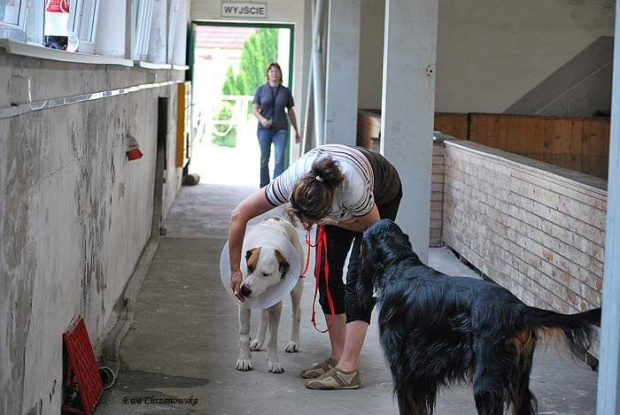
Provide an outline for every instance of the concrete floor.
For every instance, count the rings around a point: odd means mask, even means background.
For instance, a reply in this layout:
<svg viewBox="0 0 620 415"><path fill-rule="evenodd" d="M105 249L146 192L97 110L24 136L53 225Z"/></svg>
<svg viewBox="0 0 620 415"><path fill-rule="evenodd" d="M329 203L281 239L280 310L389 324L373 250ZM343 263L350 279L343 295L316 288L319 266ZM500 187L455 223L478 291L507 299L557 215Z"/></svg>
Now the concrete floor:
<svg viewBox="0 0 620 415"><path fill-rule="evenodd" d="M371 324L360 363L362 389L346 391L313 391L305 389L298 372L327 357L329 352L328 337L315 331L310 321L314 283L312 278L306 279L302 305L302 352L294 354L280 353L280 359L286 371L282 374L267 373L264 351L253 353L254 371L244 372L235 371L238 337L237 307L227 295L220 281L219 262L221 250L227 238L228 216L232 207L254 189L245 187L201 184L182 188L165 225L168 234L162 239L139 295L134 323L121 346L122 369L114 386L105 391L96 410L96 415L119 414L293 414L298 415L328 413L343 414L398 414L398 409L393 400L390 374L384 363L376 324ZM539 414L572 415L595 414L596 373L584 364L561 355L551 346L536 353L531 388L539 399ZM436 410L437 414L476 414L470 385L458 385L442 392ZM431 249L430 264L451 275L476 275L456 259L448 249ZM282 350L290 333L290 299L285 299L278 346ZM258 313L253 313L253 334L258 326Z"/></svg>

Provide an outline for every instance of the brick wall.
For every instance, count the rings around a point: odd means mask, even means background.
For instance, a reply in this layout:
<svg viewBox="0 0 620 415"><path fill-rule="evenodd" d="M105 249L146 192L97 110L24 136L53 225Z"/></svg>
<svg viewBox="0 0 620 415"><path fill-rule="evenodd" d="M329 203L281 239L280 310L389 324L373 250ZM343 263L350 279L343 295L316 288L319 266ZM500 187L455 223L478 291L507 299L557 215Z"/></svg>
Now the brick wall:
<svg viewBox="0 0 620 415"><path fill-rule="evenodd" d="M445 142L445 177L443 213L443 241L488 277L508 289L528 304L567 313L572 313L600 306L601 302L607 194L605 181L591 176L553 166L470 142L457 140Z"/></svg>
<svg viewBox="0 0 620 415"><path fill-rule="evenodd" d="M432 175L431 204L429 247L436 247L442 246L442 226L443 204L444 168L444 150L443 140L435 138L433 148ZM380 140L375 137L371 139L371 148L373 151L380 152ZM401 177L401 181L407 179Z"/></svg>
<svg viewBox="0 0 620 415"><path fill-rule="evenodd" d="M444 192L445 149L443 141L435 139L433 147L431 197L430 230L429 247L437 247L442 245L443 214Z"/></svg>

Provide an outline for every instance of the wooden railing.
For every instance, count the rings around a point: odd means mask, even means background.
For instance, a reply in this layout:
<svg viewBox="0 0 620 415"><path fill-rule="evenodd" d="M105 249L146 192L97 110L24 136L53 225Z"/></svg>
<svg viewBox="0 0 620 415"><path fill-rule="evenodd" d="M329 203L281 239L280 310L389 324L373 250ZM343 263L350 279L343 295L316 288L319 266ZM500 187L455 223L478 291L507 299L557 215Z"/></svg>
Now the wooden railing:
<svg viewBox="0 0 620 415"><path fill-rule="evenodd" d="M469 140L478 143L569 169L605 179L607 179L609 150L609 118L541 117L482 114L471 114L469 126Z"/></svg>
<svg viewBox="0 0 620 415"><path fill-rule="evenodd" d="M480 114L436 113L434 128L442 133L527 157L601 178L607 179L609 148L609 118L599 117L587 118L567 117L520 116L499 114ZM368 146L372 137L378 137L380 133L380 110L360 110L358 116L358 145Z"/></svg>

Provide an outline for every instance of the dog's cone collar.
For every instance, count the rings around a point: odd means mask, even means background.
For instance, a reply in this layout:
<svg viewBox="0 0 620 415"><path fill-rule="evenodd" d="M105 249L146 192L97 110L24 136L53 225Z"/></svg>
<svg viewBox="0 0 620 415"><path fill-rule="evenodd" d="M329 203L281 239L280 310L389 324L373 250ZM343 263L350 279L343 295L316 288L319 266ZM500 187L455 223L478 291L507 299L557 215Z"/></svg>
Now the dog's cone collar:
<svg viewBox="0 0 620 415"><path fill-rule="evenodd" d="M292 243L279 232L275 230L261 229L260 236L260 242L250 236L245 238L242 253L242 258L248 249L259 247L267 241L276 242L279 250L289 264L289 270L277 285L259 295L246 298L243 303L236 298L230 286L230 279L231 275L230 266L230 261L227 241L222 251L220 261L220 274L222 283L226 291L236 303L248 308L261 309L268 308L283 300L286 295L290 293L296 284L300 275L301 269L301 261L297 252ZM246 261L242 259L240 266L243 276L247 276L247 266Z"/></svg>

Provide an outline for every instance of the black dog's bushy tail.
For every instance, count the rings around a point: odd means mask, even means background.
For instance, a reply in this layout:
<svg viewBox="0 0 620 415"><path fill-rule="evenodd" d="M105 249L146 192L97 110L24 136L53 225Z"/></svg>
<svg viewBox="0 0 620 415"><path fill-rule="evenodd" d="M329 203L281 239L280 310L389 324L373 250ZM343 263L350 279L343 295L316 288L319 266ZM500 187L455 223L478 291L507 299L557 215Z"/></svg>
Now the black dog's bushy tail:
<svg viewBox="0 0 620 415"><path fill-rule="evenodd" d="M601 315L601 308L594 309L588 311L570 315L563 314L551 311L528 307L525 315L526 323L530 328L542 331L543 337L550 337L557 343L566 345L572 354L579 358L583 358L586 352L591 346L596 327L600 327Z"/></svg>

